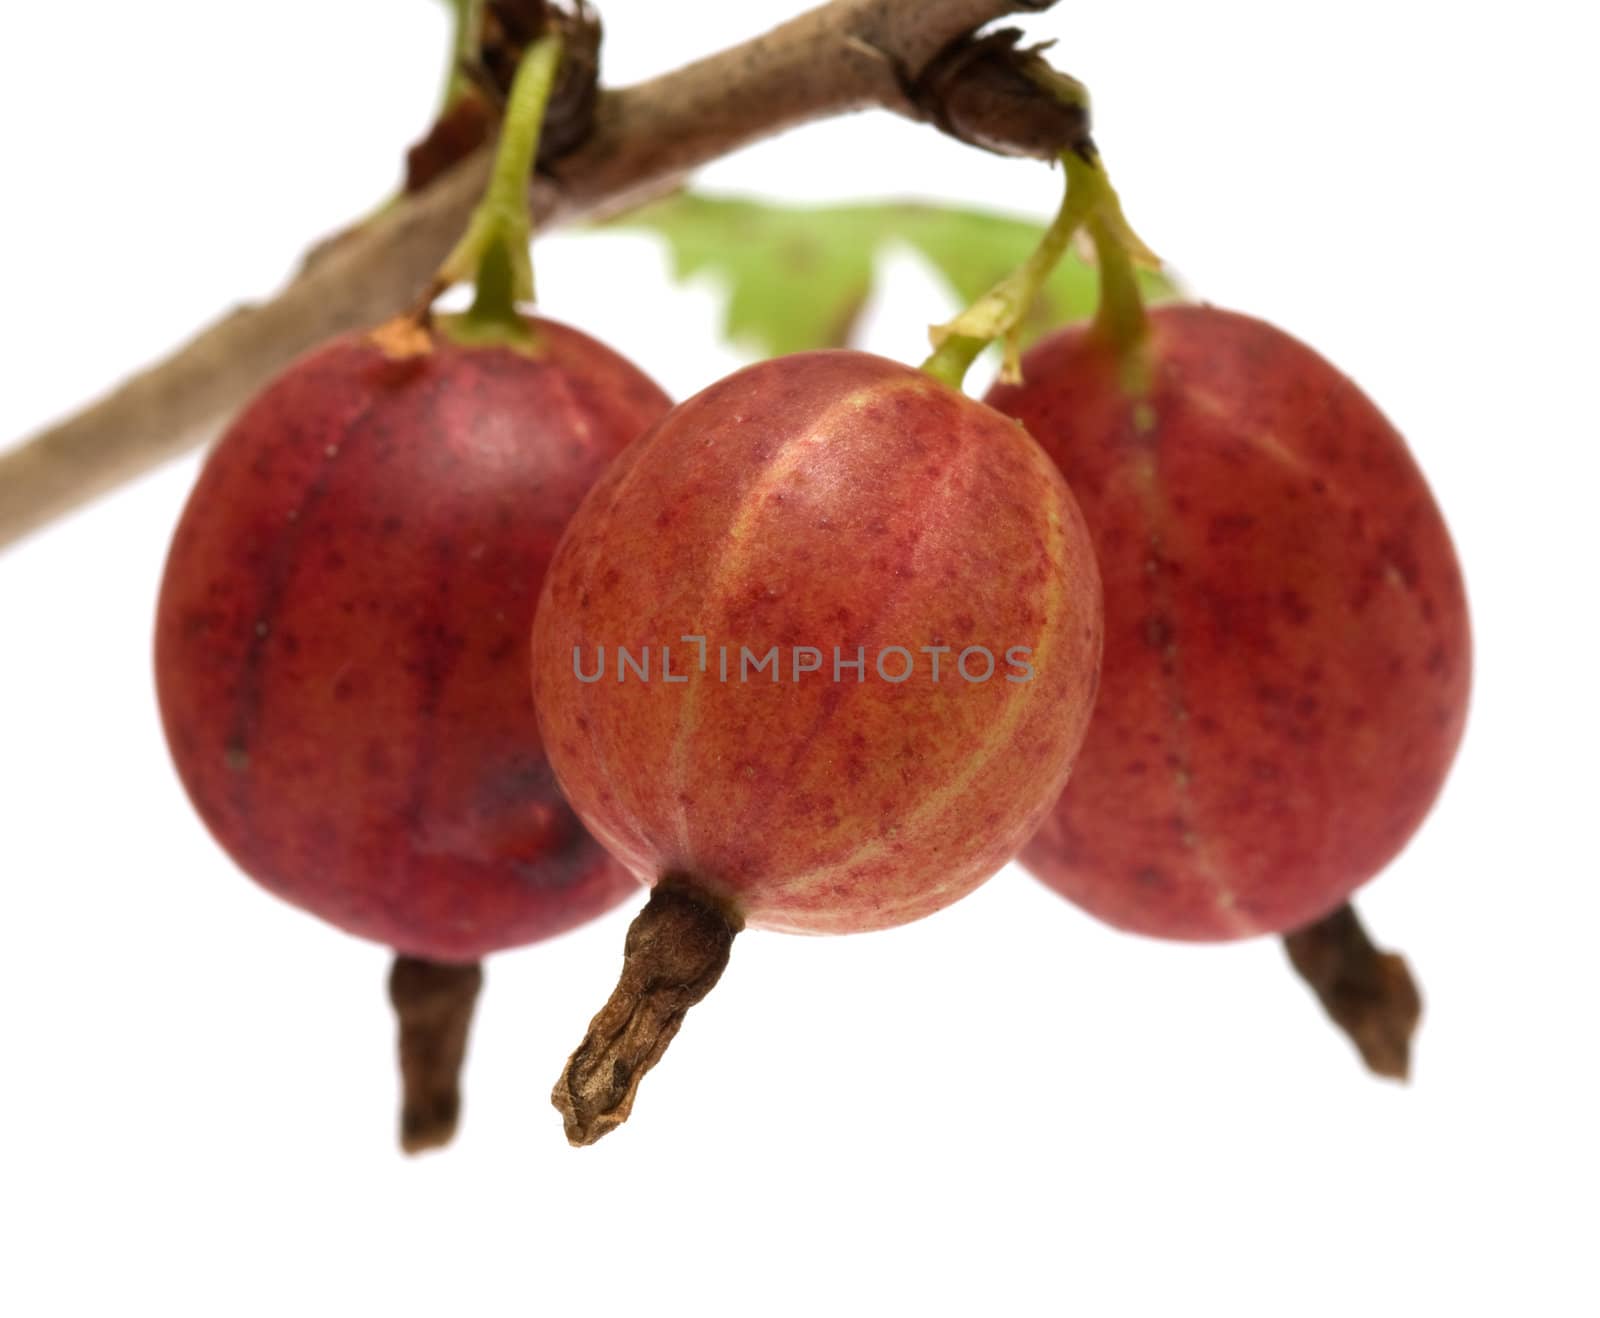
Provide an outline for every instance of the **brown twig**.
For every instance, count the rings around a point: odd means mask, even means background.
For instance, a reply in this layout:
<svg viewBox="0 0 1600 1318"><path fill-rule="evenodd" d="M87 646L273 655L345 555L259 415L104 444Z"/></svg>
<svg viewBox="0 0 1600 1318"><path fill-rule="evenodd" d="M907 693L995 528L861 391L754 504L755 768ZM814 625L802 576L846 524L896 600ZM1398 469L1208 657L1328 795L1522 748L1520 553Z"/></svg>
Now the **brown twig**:
<svg viewBox="0 0 1600 1318"><path fill-rule="evenodd" d="M987 110L980 88L948 75L939 90L960 113L947 113L907 93L938 56L948 61L951 44L1007 13L1048 8L1054 0L833 0L765 34L651 81L600 96L592 130L581 145L542 167L534 186L534 212L544 226L620 211L669 189L700 164L804 122L871 107L961 127L962 136L989 149L1022 155L1049 156L1075 143L1052 140L1052 126L1063 123L1059 105L1041 92L1036 123L1018 104L1009 85ZM385 321L412 305L462 230L487 178L489 154L482 148L424 190L331 244L270 301L236 310L206 328L167 358L134 376L93 404L0 455L0 548L139 474L209 439L260 384L302 352L329 336ZM993 64L983 60L972 66L993 82Z"/></svg>

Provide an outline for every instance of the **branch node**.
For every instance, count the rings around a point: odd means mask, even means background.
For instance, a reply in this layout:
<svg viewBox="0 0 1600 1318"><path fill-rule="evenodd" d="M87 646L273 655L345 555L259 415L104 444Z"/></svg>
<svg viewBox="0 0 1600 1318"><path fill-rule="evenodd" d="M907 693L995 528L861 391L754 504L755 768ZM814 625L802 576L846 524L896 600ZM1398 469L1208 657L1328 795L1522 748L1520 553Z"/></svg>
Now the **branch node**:
<svg viewBox="0 0 1600 1318"><path fill-rule="evenodd" d="M1055 160L1066 150L1080 154L1092 148L1088 95L1082 85L1053 69L1038 53L1048 45L1022 49L1020 29L1004 28L977 37L965 36L950 43L903 89L920 114L945 133L965 143L997 154Z"/></svg>

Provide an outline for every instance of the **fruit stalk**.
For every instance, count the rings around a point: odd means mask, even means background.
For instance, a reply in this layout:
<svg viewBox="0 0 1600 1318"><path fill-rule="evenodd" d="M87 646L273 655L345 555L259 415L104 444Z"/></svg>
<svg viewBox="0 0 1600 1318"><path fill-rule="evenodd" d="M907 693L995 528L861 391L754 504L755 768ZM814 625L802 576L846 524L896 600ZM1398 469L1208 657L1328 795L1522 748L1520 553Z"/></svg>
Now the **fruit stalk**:
<svg viewBox="0 0 1600 1318"><path fill-rule="evenodd" d="M1066 181L1066 192L1056 216L1027 260L950 321L929 329L934 350L921 369L959 390L973 361L991 341L1002 340L1005 354L1000 378L1011 383L1020 381L1021 332L1027 314L1076 233L1086 227L1095 245L1102 272L1102 300L1098 319L1113 333L1113 343L1132 345L1142 336L1143 312L1134 266L1136 261L1154 267L1160 263L1130 229L1097 152L1087 145L1060 154Z"/></svg>
<svg viewBox="0 0 1600 1318"><path fill-rule="evenodd" d="M624 967L616 989L589 1025L585 1038L569 1059L552 1093L552 1101L562 1114L567 1138L574 1147L592 1144L628 1119L642 1077L655 1065L680 1027L686 1012L715 986L727 964L733 940L743 922L679 875L661 880L630 927L626 938Z"/></svg>
<svg viewBox="0 0 1600 1318"><path fill-rule="evenodd" d="M1381 1076L1404 1081L1409 1078L1411 1041L1419 1022L1422 1008L1420 993L1404 959L1396 953L1381 951L1373 944L1352 905L1347 903L1321 920L1284 936L1283 943L1293 967L1317 995L1330 1018L1350 1038L1370 1070Z"/></svg>
<svg viewBox="0 0 1600 1318"><path fill-rule="evenodd" d="M480 964L446 964L401 954L394 959L387 990L398 1022L398 1052L403 1091L399 1142L406 1153L413 1154L447 1145L455 1133L460 1111L459 1080L476 1002L484 979Z"/></svg>
<svg viewBox="0 0 1600 1318"><path fill-rule="evenodd" d="M1120 207L1108 213L1097 212L1088 217L1086 228L1095 250L1099 270L1100 296L1094 319L1095 329L1127 357L1136 352L1148 335L1148 320L1130 252L1129 235L1120 219Z"/></svg>
<svg viewBox="0 0 1600 1318"><path fill-rule="evenodd" d="M490 182L462 237L441 266L427 302L451 284L472 279L476 285L473 305L455 324L455 337L466 342L528 342L531 330L517 311L518 303L531 303L536 295L529 247L534 233L526 183L537 156L540 132L561 59L562 40L552 33L540 39L529 49L518 68L503 121Z"/></svg>
<svg viewBox="0 0 1600 1318"><path fill-rule="evenodd" d="M484 0L447 0L451 13L452 34L450 54L439 104L439 114L445 114L460 97L470 92L473 84L467 72L468 63L475 59L481 43Z"/></svg>
<svg viewBox="0 0 1600 1318"><path fill-rule="evenodd" d="M1082 160L1070 151L1061 157L1066 177L1066 191L1056 216L1027 260L953 320L929 330L934 352L922 365L922 369L958 391L973 362L988 344L1001 336L1007 339L1007 372L1014 370L1016 352L1014 337L1026 313L1086 217L1090 201Z"/></svg>

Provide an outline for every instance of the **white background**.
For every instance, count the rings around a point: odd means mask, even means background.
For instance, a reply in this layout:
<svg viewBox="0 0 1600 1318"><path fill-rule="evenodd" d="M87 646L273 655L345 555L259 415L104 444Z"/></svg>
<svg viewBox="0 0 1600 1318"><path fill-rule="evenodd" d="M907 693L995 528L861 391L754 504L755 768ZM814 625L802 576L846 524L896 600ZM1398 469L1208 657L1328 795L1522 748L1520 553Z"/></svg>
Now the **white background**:
<svg viewBox="0 0 1600 1318"><path fill-rule="evenodd" d="M1278 321L1353 373L1406 431L1454 527L1469 582L1478 642L1474 715L1445 797L1411 847L1361 899L1379 939L1409 953L1429 1002L1408 1090L1369 1079L1268 940L1223 947L1170 946L1112 933L1014 869L937 918L887 934L821 941L752 933L643 1091L634 1121L596 1148L569 1150L545 1094L614 976L629 909L559 941L494 960L469 1063L464 1129L452 1151L409 1162L396 1153L385 955L272 900L232 870L189 811L162 747L148 670L151 615L166 540L196 467L185 460L0 556L0 1311L9 1314L1387 1314L1600 1312L1596 1028L1600 869L1595 857L1597 368L1592 43L1571 0L1491 4L1151 0L1096 6L1069 1L1028 24L1096 94L1098 136L1132 218L1201 295ZM278 0L273 4L77 2L0 7L0 443L72 408L237 300L270 292L306 244L380 200L434 101L445 35L443 6L420 0ZM994 160L881 114L810 128L707 169L705 184L812 200L922 194L1046 215L1058 184L1041 166ZM662 255L646 238L554 235L536 249L543 307L624 349L680 396L727 369L712 290L669 288ZM608 0L607 76L632 81L764 28L798 5ZM948 304L926 271L901 255L872 308L866 346L913 360Z"/></svg>

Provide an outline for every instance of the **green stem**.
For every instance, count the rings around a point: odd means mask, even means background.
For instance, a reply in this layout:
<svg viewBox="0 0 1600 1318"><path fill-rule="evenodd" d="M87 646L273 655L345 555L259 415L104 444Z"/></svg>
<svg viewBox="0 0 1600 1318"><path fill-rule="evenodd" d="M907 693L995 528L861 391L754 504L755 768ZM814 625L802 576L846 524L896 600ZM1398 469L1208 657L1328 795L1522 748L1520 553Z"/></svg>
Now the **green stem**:
<svg viewBox="0 0 1600 1318"><path fill-rule="evenodd" d="M1100 296L1094 319L1094 330L1120 347L1131 347L1142 338L1147 326L1147 318L1135 271L1126 249L1103 220L1097 216L1088 221L1088 232L1095 248L1100 278Z"/></svg>
<svg viewBox="0 0 1600 1318"><path fill-rule="evenodd" d="M1013 382L1020 380L1020 341L1023 321L1078 228L1085 228L1096 250L1101 292L1092 330L1111 344L1123 362L1125 382L1131 394L1144 393L1148 384L1144 346L1149 328L1135 265L1157 266L1159 262L1128 225L1118 197L1096 153L1090 150L1082 154L1067 151L1061 157L1067 178L1066 194L1056 217L1029 258L954 319L929 331L935 350L921 369L958 390L973 361L992 340L1004 340L1005 356L1001 378Z"/></svg>
<svg viewBox="0 0 1600 1318"><path fill-rule="evenodd" d="M1148 333L1148 319L1128 241L1128 236L1114 192L1110 192L1110 205L1090 217L1086 228L1095 248L1100 280L1100 296L1093 323L1093 331L1108 341L1125 357L1135 354Z"/></svg>
<svg viewBox="0 0 1600 1318"><path fill-rule="evenodd" d="M460 97L472 89L472 83L464 71L467 62L477 57L481 41L484 0L446 0L452 14L453 33L450 57L439 105L439 115L446 113Z"/></svg>
<svg viewBox="0 0 1600 1318"><path fill-rule="evenodd" d="M528 331L516 305L534 300L534 278L529 250L533 228L528 192L546 106L552 92L562 52L560 36L548 34L529 48L519 67L504 115L490 183L462 238L440 268L436 281L440 288L472 278L477 288L474 303L457 324L472 336L526 338Z"/></svg>
<svg viewBox="0 0 1600 1318"><path fill-rule="evenodd" d="M921 365L920 369L957 391L962 389L965 377L974 361L988 345L990 340L985 338L951 333L943 339L935 350Z"/></svg>
<svg viewBox="0 0 1600 1318"><path fill-rule="evenodd" d="M1066 192L1056 216L1033 251L1023 264L993 287L956 318L929 331L936 351L923 363L922 369L958 390L973 361L992 340L1005 340L1007 378L1014 376L1020 348L1020 332L1023 321L1078 229L1089 219L1107 191L1097 159L1089 162L1072 151L1061 156L1066 176Z"/></svg>

